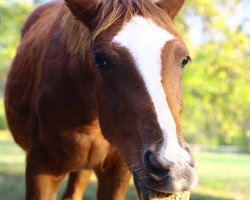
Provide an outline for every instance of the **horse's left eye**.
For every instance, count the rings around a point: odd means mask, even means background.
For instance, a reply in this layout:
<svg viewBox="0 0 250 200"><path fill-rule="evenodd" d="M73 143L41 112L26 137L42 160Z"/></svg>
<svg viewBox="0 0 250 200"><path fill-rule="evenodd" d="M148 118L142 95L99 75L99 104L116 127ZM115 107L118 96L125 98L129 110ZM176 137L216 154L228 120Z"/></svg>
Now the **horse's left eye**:
<svg viewBox="0 0 250 200"><path fill-rule="evenodd" d="M107 63L102 56L103 55L97 54L95 56L94 54L94 59L95 63L98 68L104 68L107 64Z"/></svg>
<svg viewBox="0 0 250 200"><path fill-rule="evenodd" d="M185 57L182 62L182 67L185 68L185 67L191 59L191 57L189 55Z"/></svg>

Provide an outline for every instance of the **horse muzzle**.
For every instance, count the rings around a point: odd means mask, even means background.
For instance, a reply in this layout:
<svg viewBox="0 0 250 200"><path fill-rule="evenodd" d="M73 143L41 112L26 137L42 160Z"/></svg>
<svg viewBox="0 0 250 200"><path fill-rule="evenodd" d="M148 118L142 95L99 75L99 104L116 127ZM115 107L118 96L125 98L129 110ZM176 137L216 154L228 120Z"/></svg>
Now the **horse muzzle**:
<svg viewBox="0 0 250 200"><path fill-rule="evenodd" d="M170 195L173 193L192 190L197 184L198 180L197 174L195 169L193 165L187 162L174 162L166 160L163 162L159 159L155 153L151 151L147 151L144 155L143 162L143 167L139 170L133 170L134 181L139 195L142 200L148 200L151 192L157 193L161 196L161 194Z"/></svg>

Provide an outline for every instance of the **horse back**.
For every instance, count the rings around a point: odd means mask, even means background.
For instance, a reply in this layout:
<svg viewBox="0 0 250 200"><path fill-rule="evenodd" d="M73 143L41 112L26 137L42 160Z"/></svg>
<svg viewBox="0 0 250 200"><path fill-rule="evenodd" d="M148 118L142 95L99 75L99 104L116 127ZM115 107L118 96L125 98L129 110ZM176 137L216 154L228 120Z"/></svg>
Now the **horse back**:
<svg viewBox="0 0 250 200"><path fill-rule="evenodd" d="M11 132L15 140L20 146L26 150L29 148L29 137L31 129L31 120L32 112L37 96L37 89L39 82L42 67L44 60L44 55L50 39L55 24L57 23L58 17L63 6L63 2L53 2L40 6L33 11L23 27L21 34L21 41L10 69L7 79L5 93L5 105L7 121Z"/></svg>

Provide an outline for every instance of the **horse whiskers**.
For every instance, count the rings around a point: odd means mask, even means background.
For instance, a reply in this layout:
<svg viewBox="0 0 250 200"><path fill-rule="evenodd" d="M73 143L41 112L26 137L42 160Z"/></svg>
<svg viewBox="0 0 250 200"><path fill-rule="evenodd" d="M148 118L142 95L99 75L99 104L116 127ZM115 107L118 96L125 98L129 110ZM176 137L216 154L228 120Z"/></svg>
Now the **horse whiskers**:
<svg viewBox="0 0 250 200"><path fill-rule="evenodd" d="M153 128L150 127L145 125L144 127L150 130Z"/></svg>
<svg viewBox="0 0 250 200"><path fill-rule="evenodd" d="M163 135L161 138L155 141L157 144L163 143L161 142L164 140Z"/></svg>
<svg viewBox="0 0 250 200"><path fill-rule="evenodd" d="M138 159L139 159L137 155L131 155L133 156L128 155L128 158L133 161L134 159L134 161L138 161Z"/></svg>
<svg viewBox="0 0 250 200"><path fill-rule="evenodd" d="M142 170L140 169L135 169L137 170L133 170L133 172L140 172Z"/></svg>
<svg viewBox="0 0 250 200"><path fill-rule="evenodd" d="M139 175L138 176L144 175L148 175L148 173L142 171L135 174Z"/></svg>
<svg viewBox="0 0 250 200"><path fill-rule="evenodd" d="M138 152L142 152L142 150L137 149L139 150L134 149L136 150L132 150L130 151Z"/></svg>
<svg viewBox="0 0 250 200"><path fill-rule="evenodd" d="M136 164L131 165L128 167L133 168L137 166L140 167L140 166L138 163Z"/></svg>
<svg viewBox="0 0 250 200"><path fill-rule="evenodd" d="M141 177L141 175L146 175L147 176L150 174L146 172L141 170L142 169L138 169L133 172L136 173L137 176Z"/></svg>
<svg viewBox="0 0 250 200"><path fill-rule="evenodd" d="M162 139L163 141L163 135L161 138L155 141L157 145L158 144L161 143ZM156 136L155 133L156 135L156 130L154 130L153 135L155 138Z"/></svg>
<svg viewBox="0 0 250 200"><path fill-rule="evenodd" d="M141 174L143 175L138 175L140 181L142 179L148 178L148 174Z"/></svg>

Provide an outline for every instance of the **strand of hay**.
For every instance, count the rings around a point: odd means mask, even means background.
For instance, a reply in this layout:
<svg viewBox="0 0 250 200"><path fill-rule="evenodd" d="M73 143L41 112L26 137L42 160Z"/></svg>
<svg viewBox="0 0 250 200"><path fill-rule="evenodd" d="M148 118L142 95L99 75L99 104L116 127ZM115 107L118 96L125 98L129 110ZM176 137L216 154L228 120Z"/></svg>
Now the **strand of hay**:
<svg viewBox="0 0 250 200"><path fill-rule="evenodd" d="M180 192L172 194L167 194L169 195L163 194L156 194L152 192L150 194L150 200L189 200L190 198L190 192L188 191L186 192Z"/></svg>

